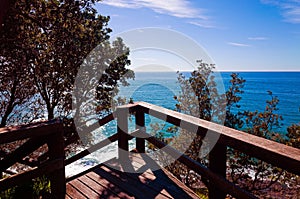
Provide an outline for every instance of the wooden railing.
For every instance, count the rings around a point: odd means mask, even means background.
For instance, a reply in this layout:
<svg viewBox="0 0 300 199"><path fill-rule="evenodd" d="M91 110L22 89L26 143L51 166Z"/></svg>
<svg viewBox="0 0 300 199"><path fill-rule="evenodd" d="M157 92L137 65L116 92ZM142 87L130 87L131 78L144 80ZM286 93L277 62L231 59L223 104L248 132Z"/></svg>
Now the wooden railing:
<svg viewBox="0 0 300 199"><path fill-rule="evenodd" d="M190 116L150 104L141 102L118 107L116 111L102 119L98 123L88 127L92 130L109 122L116 118L118 127L116 133L85 150L65 160L63 164L68 165L85 156L108 145L113 142L118 141L119 154L119 158L127 159L129 147L128 141L135 137L136 139L136 148L139 153L145 153L146 140L170 155L175 157L182 163L199 174L208 181L209 197L214 199L225 198L227 193L237 198L257 198L226 179L226 154L227 146L252 156L297 175L300 175L300 150L236 130ZM179 152L154 137L149 136L146 131L145 126L145 113L194 133L204 136L209 133L215 136L220 136L216 144L209 154L209 166L207 167ZM128 118L129 114L135 114L136 131L128 133ZM0 143L7 143L12 136L0 129ZM42 127L37 127L34 135L37 136L37 131L48 132L45 136L49 135L49 128L55 128L50 126L43 131ZM21 137L17 139L23 139L28 137L33 138L28 131ZM56 140L61 139L61 134L51 135L52 139L57 136ZM64 185L60 182L56 184L62 186L61 191L65 189ZM61 154L61 147L58 146L57 153ZM0 166L2 172L9 164L4 167ZM56 155L55 158L61 157L60 155ZM61 170L60 165L56 170ZM61 129L56 126L55 129ZM0 182L0 188L3 183ZM2 137L5 138L3 142Z"/></svg>
<svg viewBox="0 0 300 199"><path fill-rule="evenodd" d="M209 198L217 199L224 198L227 193L237 198L256 198L256 197L230 182L226 178L226 161L227 147L230 147L257 158L295 174L300 175L300 150L236 130L193 117L157 106L143 102L140 102L118 107L115 113L111 114L99 121L95 126L105 124L117 117L117 133L86 150L74 156L66 161L67 165L88 154L105 146L110 143L118 140L119 154L119 158L126 158L128 149L128 141L136 136L136 148L139 153L145 153L145 142L146 140L159 148L163 148L164 152L177 158L182 163L199 174L209 182ZM154 137L149 136L145 129L145 113L185 129L193 133L205 136L208 130L211 135L216 137L220 136L216 144L209 154L209 166L207 167L179 152ZM135 114L136 130L130 133L128 131L128 114Z"/></svg>
<svg viewBox="0 0 300 199"><path fill-rule="evenodd" d="M29 125L6 128L0 129L0 144L4 144L24 140L21 146L5 155L3 159L0 160L0 173L4 172L13 165L18 162L24 164L31 165L31 169L2 179L0 179L0 191L2 191L29 181L38 177L47 176L51 184L51 193L54 198L64 198L65 190L65 177L64 160L63 125L57 121L51 121L53 122L37 123ZM46 153L38 157L36 161L32 162L26 160L25 158L45 144L46 144L48 149Z"/></svg>

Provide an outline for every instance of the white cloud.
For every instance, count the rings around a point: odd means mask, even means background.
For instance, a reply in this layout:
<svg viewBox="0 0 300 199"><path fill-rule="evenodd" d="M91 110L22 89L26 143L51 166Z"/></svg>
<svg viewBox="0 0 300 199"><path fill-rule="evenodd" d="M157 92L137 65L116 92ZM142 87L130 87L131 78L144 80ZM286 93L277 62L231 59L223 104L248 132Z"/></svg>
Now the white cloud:
<svg viewBox="0 0 300 199"><path fill-rule="evenodd" d="M216 27L210 24L206 21L201 22L197 21L189 21L191 22L187 22L190 24L201 27L202 28L208 28L206 29L211 28L216 28Z"/></svg>
<svg viewBox="0 0 300 199"><path fill-rule="evenodd" d="M250 45L242 43L231 42L227 42L228 45L239 47L250 47Z"/></svg>
<svg viewBox="0 0 300 199"><path fill-rule="evenodd" d="M270 38L264 37L248 37L248 40L259 41L267 40Z"/></svg>
<svg viewBox="0 0 300 199"><path fill-rule="evenodd" d="M279 7L281 11L281 14L287 22L292 23L300 23L300 0L261 0L262 3L267 4L273 5Z"/></svg>
<svg viewBox="0 0 300 199"><path fill-rule="evenodd" d="M138 8L141 6L139 6L132 1L133 2L130 2L122 0L106 0L99 3L104 4L117 7L130 8Z"/></svg>
<svg viewBox="0 0 300 199"><path fill-rule="evenodd" d="M203 10L193 7L189 1L187 0L130 0L132 1L124 0L104 0L99 3L117 7L136 9L145 7L151 9L157 13L170 15L173 16L181 18L196 18L206 20L209 18L205 15Z"/></svg>

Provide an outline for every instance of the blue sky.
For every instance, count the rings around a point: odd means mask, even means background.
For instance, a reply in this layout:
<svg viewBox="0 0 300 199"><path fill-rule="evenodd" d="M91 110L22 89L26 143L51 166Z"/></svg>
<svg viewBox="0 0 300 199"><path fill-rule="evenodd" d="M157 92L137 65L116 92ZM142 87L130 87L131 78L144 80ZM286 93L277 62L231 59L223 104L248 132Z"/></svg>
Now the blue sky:
<svg viewBox="0 0 300 199"><path fill-rule="evenodd" d="M113 35L136 28L155 27L169 29L177 31L191 38L204 48L217 65L218 70L224 71L255 71L259 70L268 71L300 71L300 0L202 0L127 0L104 0L96 5L98 12L103 15L109 15L111 18L109 25L113 30ZM151 60L152 53L149 53L149 57L145 57L145 62Z"/></svg>

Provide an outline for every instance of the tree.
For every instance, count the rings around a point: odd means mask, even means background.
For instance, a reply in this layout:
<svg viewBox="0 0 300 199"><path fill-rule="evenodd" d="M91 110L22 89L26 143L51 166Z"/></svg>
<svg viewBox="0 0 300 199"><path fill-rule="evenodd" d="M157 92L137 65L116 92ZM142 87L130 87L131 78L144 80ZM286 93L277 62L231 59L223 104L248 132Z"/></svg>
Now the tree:
<svg viewBox="0 0 300 199"><path fill-rule="evenodd" d="M208 64L201 61L203 60L197 60L199 65L197 69L191 73L191 77L186 77L181 73L178 74L178 81L180 88L180 94L174 98L179 102L176 105L176 110L186 114L210 121L213 121L217 123L221 122L222 118L218 117L218 115L222 115L222 110L225 106L224 101L225 95L220 90L215 80L216 77L213 73L214 68L215 68L213 64Z"/></svg>
<svg viewBox="0 0 300 199"><path fill-rule="evenodd" d="M35 5L30 9L36 11L30 14L31 22L38 21L34 29L34 38L32 42L37 51L38 55L35 60L35 64L31 68L33 72L34 81L37 88L46 105L48 115L48 119L53 119L56 107L61 109L56 112L63 112L63 109L69 107L70 100L67 95L71 92L77 72L85 57L98 45L105 41L109 38L108 34L112 31L106 27L110 17L99 16L93 6L93 1L86 0L84 1L37 1Z"/></svg>
<svg viewBox="0 0 300 199"><path fill-rule="evenodd" d="M287 144L293 147L298 148L300 149L300 124L293 124L289 127L288 126L287 132L288 130L287 138L288 136Z"/></svg>
<svg viewBox="0 0 300 199"><path fill-rule="evenodd" d="M235 150L230 149L228 155L228 161L229 163L231 180L235 183L244 188L257 194L261 190L269 188L281 179L284 173L285 172L281 169L273 166L261 160L257 159ZM271 99L272 100L267 100L265 109L261 112L257 111L244 111L244 125L243 130L250 134L268 139L279 142L284 142L282 134L276 133L276 127L280 127L282 124L279 122L283 119L278 113L277 115L279 101L277 97L273 95L271 91L267 91ZM252 171L253 176L249 176L249 171Z"/></svg>
<svg viewBox="0 0 300 199"><path fill-rule="evenodd" d="M0 87L0 96L1 100L0 107L0 114L1 122L0 127L4 126L8 123L20 123L24 122L25 118L30 121L36 118L33 112L30 117L28 114L21 114L23 107L21 105L28 102L34 95L35 91L32 79L30 79L30 71L28 67L28 63L32 63L33 55L32 51L28 45L27 47L27 41L28 37L24 32L26 20L18 15L17 7L11 6L6 17L4 18L4 22L0 31L0 76L1 80ZM26 110L27 111L31 110L30 106L28 106Z"/></svg>
<svg viewBox="0 0 300 199"><path fill-rule="evenodd" d="M37 101L34 97L35 91L33 83L29 78L29 73L26 69L22 69L22 65L20 64L19 60L15 59L14 61L3 61L6 59L2 58L0 65L0 76L1 80L0 91L1 100L0 105L0 118L1 120L0 127L4 127L8 124L13 124L20 123L29 122L36 119L40 112L38 110L34 110L35 108L35 102ZM31 114L26 114L31 111ZM32 104L29 103L30 99ZM21 67L16 66L18 65L21 66ZM26 107L24 106L26 103Z"/></svg>
<svg viewBox="0 0 300 199"><path fill-rule="evenodd" d="M235 73L231 74L230 82L225 94L218 89L215 76L213 72L213 66L199 61L199 68L191 73L190 77L186 77L180 73L178 79L181 91L179 95L174 97L178 102L176 109L180 112L211 121L216 123L220 123L228 127L242 130L254 135L279 142L283 142L282 135L276 133L276 127L281 126L282 117L277 114L279 99L269 91L271 99L267 101L265 110L261 112L257 111L241 111L241 107L239 103L242 97L245 80ZM269 164L228 147L227 150L228 179L242 187L256 194L261 194L259 191L270 187L280 180L284 179L283 175L287 175L284 171ZM206 141L199 135L180 129L176 133L177 137L173 139L165 139L160 135L161 140L171 145L191 158L205 165L208 165L209 159L200 153L205 147ZM200 180L206 184L206 179L201 179L201 176L192 171L182 164L176 161L171 164L169 159L164 156L160 156L160 160L167 165L167 169L173 173L187 185L192 188L199 188ZM295 132L296 126L292 126L289 130ZM226 118L222 121L222 114L224 114L224 109ZM159 126L154 126L155 131L159 129ZM249 176L249 171L252 171L253 176ZM174 131L173 127L170 132Z"/></svg>
<svg viewBox="0 0 300 199"><path fill-rule="evenodd" d="M102 42L102 44L97 46L87 57L83 62L77 75L72 95L72 112L78 133L86 138L86 136L90 131L86 124L90 121L95 121L113 111L113 110L122 100L115 98L119 90L118 91L119 84L126 86L128 85L127 78L134 78L134 72L124 67L130 64L130 61L128 60L129 50L124 44L121 38L117 38L111 45L108 41Z"/></svg>
<svg viewBox="0 0 300 199"><path fill-rule="evenodd" d="M111 29L107 27L109 17L98 15L94 7L95 0L70 1L72 0L54 0L50 1L42 0L23 0L15 2L8 12L9 13L4 22L3 34L1 34L1 58L2 63L7 65L5 69L7 73L2 75L9 77L8 73L12 74L14 70L12 65L20 67L15 70L22 75L22 78L15 75L10 75L20 84L26 96L21 98L32 99L32 93L27 91L27 86L21 80L25 75L29 90L34 90L42 100L40 100L41 110L45 107L47 111L48 119L52 119L56 116L65 116L71 113L72 105L72 101L71 94L77 73L84 60L95 47L99 45L106 48L110 53L115 54L118 49L126 49L128 52L110 62L107 51L104 59L100 59L102 64L114 69L109 72L110 78L102 78L99 82L99 88L104 85L112 87L116 86L120 82L125 83L127 78L130 78L134 76L122 76L129 71L126 67L130 62L128 59L129 51L121 40L117 40L111 45L108 41ZM13 84L2 84L4 93L8 90L13 90ZM18 90L16 93L21 94ZM103 98L110 96L106 95Z"/></svg>
<svg viewBox="0 0 300 199"><path fill-rule="evenodd" d="M244 124L243 117L244 115L240 110L241 107L239 103L241 99L241 95L244 93L243 88L245 84L246 80L245 80L236 73L233 73L229 76L231 76L230 83L230 85L226 92L226 103L227 101L226 108L226 116L224 124L225 126L236 129L241 129Z"/></svg>
<svg viewBox="0 0 300 199"><path fill-rule="evenodd" d="M226 93L217 83L217 78L213 71L214 69L214 65L205 63L200 60L198 63L199 64L197 69L191 73L188 78L181 73L178 74L178 82L180 87L180 91L179 95L174 97L177 101L176 110L182 113L221 124L224 122L226 111ZM161 137L161 139L191 158L205 165L208 164L207 154L209 149L210 141L205 139L195 132L189 132L183 129L170 128L168 131L173 132L177 132L178 136L171 140L170 139L166 140ZM173 162L174 161L169 159L164 155L159 156L160 161L167 165L167 169L180 179L187 185L192 188L197 188L200 182L200 178L204 183L207 183L205 179L201 179L201 177L186 166L177 161ZM156 131L159 128L154 126Z"/></svg>

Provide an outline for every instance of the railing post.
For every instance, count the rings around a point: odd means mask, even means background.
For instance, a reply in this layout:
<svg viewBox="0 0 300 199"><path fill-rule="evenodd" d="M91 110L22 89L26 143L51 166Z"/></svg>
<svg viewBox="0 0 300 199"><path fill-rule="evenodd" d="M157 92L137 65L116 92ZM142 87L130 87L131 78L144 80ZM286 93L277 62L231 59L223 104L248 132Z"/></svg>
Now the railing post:
<svg viewBox="0 0 300 199"><path fill-rule="evenodd" d="M57 198L61 199L65 198L66 188L66 181L65 174L64 159L65 157L64 150L63 125L58 125L61 126L56 129L52 129L56 131L56 132L50 135L51 137L47 138L49 139L47 143L49 152L49 160L61 159L60 160L61 168L52 172L48 175L51 183L51 193L53 198Z"/></svg>
<svg viewBox="0 0 300 199"><path fill-rule="evenodd" d="M216 144L209 154L209 169L215 173L225 178L226 180L226 153L227 147L223 145L219 144ZM226 193L222 192L219 188L211 184L210 183L208 188L209 190L209 199L223 199L226 197Z"/></svg>
<svg viewBox="0 0 300 199"><path fill-rule="evenodd" d="M138 109L137 109L135 117L136 121L136 129L140 129L141 131L145 131L145 114L143 112ZM145 153L145 139L143 138L138 138L137 136L136 141L136 148L139 153Z"/></svg>
<svg viewBox="0 0 300 199"><path fill-rule="evenodd" d="M118 142L118 147L119 159L126 159L128 155L129 146L128 145L128 108L126 107L118 107L116 111L117 115L117 124Z"/></svg>

